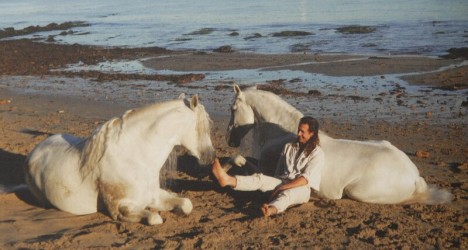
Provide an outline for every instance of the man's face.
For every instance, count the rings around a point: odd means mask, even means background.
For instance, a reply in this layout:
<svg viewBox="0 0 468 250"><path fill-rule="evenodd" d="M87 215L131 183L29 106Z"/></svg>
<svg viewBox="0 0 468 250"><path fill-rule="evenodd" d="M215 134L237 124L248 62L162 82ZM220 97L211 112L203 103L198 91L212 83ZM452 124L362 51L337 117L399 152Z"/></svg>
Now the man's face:
<svg viewBox="0 0 468 250"><path fill-rule="evenodd" d="M298 128L298 132L297 132L299 143L304 144L314 135L314 133L309 131L309 125L307 124L300 124Z"/></svg>

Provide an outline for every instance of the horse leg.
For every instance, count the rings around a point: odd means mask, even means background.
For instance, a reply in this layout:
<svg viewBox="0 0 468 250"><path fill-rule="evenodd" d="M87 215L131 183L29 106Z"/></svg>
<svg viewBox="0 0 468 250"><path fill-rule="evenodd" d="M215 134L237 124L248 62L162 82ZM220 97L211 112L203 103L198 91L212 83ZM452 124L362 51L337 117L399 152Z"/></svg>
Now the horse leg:
<svg viewBox="0 0 468 250"><path fill-rule="evenodd" d="M161 224L163 221L159 214L155 212L148 210L145 207L137 206L133 200L126 198L126 187L121 184L112 184L101 182L99 185L100 194L102 198L104 204L111 216L115 220L119 220L129 222L139 222L143 219L146 219L149 225Z"/></svg>
<svg viewBox="0 0 468 250"><path fill-rule="evenodd" d="M118 219L122 221L129 222L139 222L143 219L147 219L146 220L149 225L163 224L163 221L161 217L158 212L152 211L145 209L139 209L137 208L132 204L128 202L119 205L119 212Z"/></svg>
<svg viewBox="0 0 468 250"><path fill-rule="evenodd" d="M180 211L184 214L186 215L190 214L193 208L191 201L187 198L178 197L178 196L172 193L162 189L160 190L159 191L159 199L151 204L150 204L149 208L155 209L159 211L171 211L175 209Z"/></svg>

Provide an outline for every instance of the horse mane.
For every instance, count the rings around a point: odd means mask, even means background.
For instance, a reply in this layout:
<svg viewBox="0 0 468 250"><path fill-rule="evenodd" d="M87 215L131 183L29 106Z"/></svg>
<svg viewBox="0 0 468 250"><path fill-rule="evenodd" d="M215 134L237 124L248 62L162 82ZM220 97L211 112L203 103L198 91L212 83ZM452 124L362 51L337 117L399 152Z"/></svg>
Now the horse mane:
<svg viewBox="0 0 468 250"><path fill-rule="evenodd" d="M149 112L154 113L154 109L158 109L158 113L162 113L167 111L168 110L179 107L177 104L174 108L174 104L178 103L182 103L181 102L181 99L171 100L165 102L157 103L150 104L146 106L134 109L129 110L124 113L121 118L123 122L127 121L132 118L142 115L147 115Z"/></svg>
<svg viewBox="0 0 468 250"><path fill-rule="evenodd" d="M277 124L287 131L295 133L298 125L299 119L305 116L298 110L290 104L278 96L273 93L267 91L249 88L244 91L243 92L247 98L246 99L247 103L253 108L256 115L256 119L262 119L257 122L265 122ZM266 117L267 113L272 113L277 114L272 116ZM263 114L263 117L259 117L258 118L259 114ZM271 112L272 109L275 112Z"/></svg>
<svg viewBox="0 0 468 250"><path fill-rule="evenodd" d="M196 112L196 120L198 121L196 127L197 132L199 136L210 132L211 130L212 125L212 121L210 118L203 105L198 105L199 110L200 111Z"/></svg>
<svg viewBox="0 0 468 250"><path fill-rule="evenodd" d="M195 112L196 120L196 129L195 127L198 139L199 137L201 148L200 152L204 152L206 148L210 148L212 147L210 138L203 135L207 134L211 135L211 131L212 123L213 123L205 109L204 106L199 103L198 102L197 108L197 112ZM207 157L209 158L213 156L209 155L203 154L199 157ZM207 160L202 160L205 161Z"/></svg>
<svg viewBox="0 0 468 250"><path fill-rule="evenodd" d="M80 143L82 147L81 154L81 166L80 170L83 176L86 176L92 172L96 167L104 154L107 147L107 143L110 137L119 135L122 128L123 120L122 118L112 118L94 131L88 138L84 140Z"/></svg>

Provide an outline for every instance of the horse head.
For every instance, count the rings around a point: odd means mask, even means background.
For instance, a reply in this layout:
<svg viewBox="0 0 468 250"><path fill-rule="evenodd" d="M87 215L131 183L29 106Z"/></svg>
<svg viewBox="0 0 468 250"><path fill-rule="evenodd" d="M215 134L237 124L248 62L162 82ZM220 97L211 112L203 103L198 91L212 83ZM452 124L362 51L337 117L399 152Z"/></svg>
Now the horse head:
<svg viewBox="0 0 468 250"><path fill-rule="evenodd" d="M231 115L229 124L227 130L227 137L228 145L232 147L240 147L241 139L254 127L255 121L255 115L253 110L246 100L245 94L243 93L238 85L234 84L233 89L234 87L235 96L234 101L231 107Z"/></svg>
<svg viewBox="0 0 468 250"><path fill-rule="evenodd" d="M215 155L215 150L212 144L211 137L211 120L203 105L201 104L197 95L195 95L189 100L184 100L188 108L189 108L194 112L195 116L195 129L186 129L186 134L182 137L181 145L185 147L189 152L192 156L196 157L201 165L211 164L214 159ZM187 126L191 126L188 123Z"/></svg>

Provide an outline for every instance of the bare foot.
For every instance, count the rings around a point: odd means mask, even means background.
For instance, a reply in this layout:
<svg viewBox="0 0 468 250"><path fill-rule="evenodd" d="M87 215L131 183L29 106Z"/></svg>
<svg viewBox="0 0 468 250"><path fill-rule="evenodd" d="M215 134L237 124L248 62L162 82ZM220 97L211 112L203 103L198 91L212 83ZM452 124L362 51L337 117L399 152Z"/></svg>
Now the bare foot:
<svg viewBox="0 0 468 250"><path fill-rule="evenodd" d="M272 215L277 214L277 208L273 206L271 206L267 204L263 204L261 208L261 210L264 216L267 217L271 216Z"/></svg>
<svg viewBox="0 0 468 250"><path fill-rule="evenodd" d="M233 177L226 173L226 172L222 167L220 164L218 159L216 158L214 161L212 168L212 171L219 184L221 187L230 186L235 187L237 183L237 179L234 177Z"/></svg>

